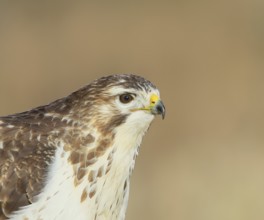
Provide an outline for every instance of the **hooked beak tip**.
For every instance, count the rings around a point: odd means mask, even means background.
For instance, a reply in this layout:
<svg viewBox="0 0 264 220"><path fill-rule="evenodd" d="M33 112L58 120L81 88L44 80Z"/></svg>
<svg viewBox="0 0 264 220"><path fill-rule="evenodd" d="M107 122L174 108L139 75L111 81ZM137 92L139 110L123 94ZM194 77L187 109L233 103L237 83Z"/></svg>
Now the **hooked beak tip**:
<svg viewBox="0 0 264 220"><path fill-rule="evenodd" d="M158 103L154 106L153 111L152 109L153 114L157 114L162 116L162 119L164 119L166 114L166 111L165 106L162 101L158 101Z"/></svg>

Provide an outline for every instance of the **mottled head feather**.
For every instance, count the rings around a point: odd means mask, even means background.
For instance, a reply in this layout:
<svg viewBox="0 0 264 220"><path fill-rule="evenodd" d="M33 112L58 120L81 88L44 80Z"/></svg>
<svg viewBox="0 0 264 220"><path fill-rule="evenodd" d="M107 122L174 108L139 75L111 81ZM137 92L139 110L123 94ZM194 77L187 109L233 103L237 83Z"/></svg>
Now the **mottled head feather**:
<svg viewBox="0 0 264 220"><path fill-rule="evenodd" d="M77 187L84 178L89 182L94 182L96 178L100 178L109 172L113 159L114 148L106 158L107 164L99 169L96 175L88 168L98 161L98 159L106 153L109 147L111 147L115 137L115 129L125 123L129 114L123 114L117 110L113 104L113 99L116 97L111 97L109 91L113 88L133 89L137 91L142 91L147 93L157 88L152 83L142 77L130 74L122 74L120 75L112 75L100 78L87 85L66 97L55 101L47 105L41 106L28 111L3 117L0 117L0 219L6 219L8 215L20 207L30 205L34 200L35 196L39 194L44 187L50 164L53 162L58 146L63 145L64 154L69 153L67 160L73 167L76 176L74 183ZM94 197L96 190L88 192L84 190L81 197L81 202ZM99 110L106 108L107 114ZM123 186L126 190L127 183Z"/></svg>
<svg viewBox="0 0 264 220"><path fill-rule="evenodd" d="M131 74L122 74L118 75L114 75L106 76L94 81L91 85L93 87L94 85L94 88L109 88L115 86L120 86L124 88L132 88L138 90L145 90L146 92L150 91L151 87L152 89L156 89L156 86L151 83L151 82L140 76L135 75Z"/></svg>

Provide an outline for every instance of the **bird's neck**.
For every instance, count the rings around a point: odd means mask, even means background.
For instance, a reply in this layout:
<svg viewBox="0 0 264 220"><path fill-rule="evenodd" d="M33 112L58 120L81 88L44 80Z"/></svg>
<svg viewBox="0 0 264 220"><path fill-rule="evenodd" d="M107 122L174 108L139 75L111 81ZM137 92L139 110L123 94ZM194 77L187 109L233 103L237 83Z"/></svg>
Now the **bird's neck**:
<svg viewBox="0 0 264 220"><path fill-rule="evenodd" d="M100 139L91 130L83 133L83 137L79 139L73 144L68 142L65 136L65 142L58 142L58 147L53 161L50 167L46 181L46 185L41 194L36 198L36 202L21 211L20 214L26 213L30 213L29 219L53 219L54 215L60 219L68 220L73 219L85 220L90 219L103 219L124 220L128 202L129 188L129 179L134 166L138 148L146 131L149 127L149 123L143 123L133 127L126 125L129 123L124 123L117 128L112 135L108 135ZM66 207L72 207L69 211Z"/></svg>

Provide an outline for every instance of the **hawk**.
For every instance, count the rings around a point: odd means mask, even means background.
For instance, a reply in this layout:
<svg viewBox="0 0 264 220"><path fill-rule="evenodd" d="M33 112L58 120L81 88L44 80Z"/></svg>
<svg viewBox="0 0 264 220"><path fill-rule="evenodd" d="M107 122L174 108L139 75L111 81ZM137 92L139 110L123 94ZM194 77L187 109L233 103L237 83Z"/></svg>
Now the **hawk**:
<svg viewBox="0 0 264 220"><path fill-rule="evenodd" d="M129 181L135 162L139 146L155 115L165 116L165 108L160 98L158 89L149 81L139 76L128 74L112 75L100 78L66 97L55 101L47 105L38 107L28 111L0 118L0 219L23 220L99 220L103 219L112 220L124 220L129 194Z"/></svg>

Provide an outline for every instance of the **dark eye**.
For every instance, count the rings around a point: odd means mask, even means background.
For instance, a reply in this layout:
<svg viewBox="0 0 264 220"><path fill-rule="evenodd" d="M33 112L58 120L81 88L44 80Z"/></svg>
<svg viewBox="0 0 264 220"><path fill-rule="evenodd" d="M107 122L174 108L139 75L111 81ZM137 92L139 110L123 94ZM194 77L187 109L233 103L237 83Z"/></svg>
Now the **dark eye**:
<svg viewBox="0 0 264 220"><path fill-rule="evenodd" d="M119 99L121 103L126 104L132 101L134 98L131 94L124 94L120 95Z"/></svg>

